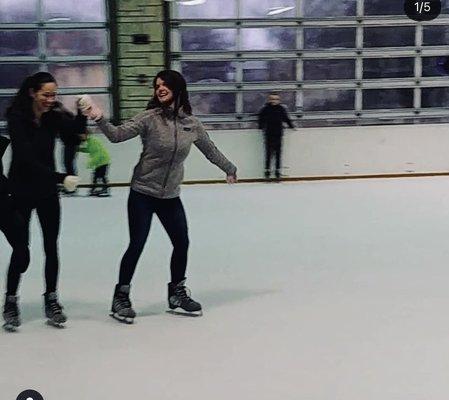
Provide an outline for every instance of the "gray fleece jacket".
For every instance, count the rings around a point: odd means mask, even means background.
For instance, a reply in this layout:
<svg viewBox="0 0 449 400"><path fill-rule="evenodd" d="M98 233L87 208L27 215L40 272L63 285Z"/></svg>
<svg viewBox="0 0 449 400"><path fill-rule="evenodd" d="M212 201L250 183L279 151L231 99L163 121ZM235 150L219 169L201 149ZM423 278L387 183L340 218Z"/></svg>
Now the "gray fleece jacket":
<svg viewBox="0 0 449 400"><path fill-rule="evenodd" d="M166 199L178 197L184 174L184 161L189 153L192 143L204 154L209 161L216 165L228 175L235 175L237 168L217 149L199 120L195 116L184 114L181 109L175 121L172 109L155 108L141 113L129 121L116 127L102 118L97 124L110 141L115 143L122 142L140 135L143 146L139 161L135 167L130 187L136 191L157 198Z"/></svg>

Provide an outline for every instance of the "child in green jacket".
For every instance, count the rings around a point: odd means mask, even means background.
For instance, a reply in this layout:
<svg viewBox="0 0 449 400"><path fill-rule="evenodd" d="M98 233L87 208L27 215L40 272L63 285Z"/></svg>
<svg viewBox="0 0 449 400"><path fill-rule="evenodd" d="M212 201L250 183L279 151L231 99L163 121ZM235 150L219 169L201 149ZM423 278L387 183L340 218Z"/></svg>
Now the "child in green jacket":
<svg viewBox="0 0 449 400"><path fill-rule="evenodd" d="M94 170L93 173L92 187L89 193L90 196L97 196L101 197L110 196L107 175L108 168L110 164L110 156L100 139L91 134L80 135L82 143L77 151L84 153L88 153L89 157L87 164L87 168ZM101 188L98 183L101 179L102 183Z"/></svg>

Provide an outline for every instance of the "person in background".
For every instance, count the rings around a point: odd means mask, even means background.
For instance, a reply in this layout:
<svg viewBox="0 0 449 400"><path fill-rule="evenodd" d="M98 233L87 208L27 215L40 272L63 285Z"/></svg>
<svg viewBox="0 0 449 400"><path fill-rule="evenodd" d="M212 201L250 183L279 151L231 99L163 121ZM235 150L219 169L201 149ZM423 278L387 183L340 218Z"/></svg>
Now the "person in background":
<svg viewBox="0 0 449 400"><path fill-rule="evenodd" d="M2 158L10 142L6 136L0 136L0 230L6 238L12 249L10 264L15 266L10 268L8 274L20 274L25 271L29 263L29 255L23 221L18 213L14 208L10 197L8 193L8 185L7 178L4 176ZM3 310L4 325L4 329L8 331L16 331L21 322L16 299L14 296L5 302L5 306ZM14 280L12 276L7 280L10 282Z"/></svg>
<svg viewBox="0 0 449 400"><path fill-rule="evenodd" d="M107 150L101 140L88 132L85 134L81 135L82 144L77 151L88 154L87 168L93 170L92 187L89 193L90 196L94 196L103 197L110 196L107 175L108 169L110 165L110 156ZM99 183L101 181L101 186Z"/></svg>
<svg viewBox="0 0 449 400"><path fill-rule="evenodd" d="M140 158L134 170L128 202L128 216L130 235L130 243L121 261L119 278L114 292L111 310L111 316L124 323L132 323L136 315L129 298L131 281L148 236L153 216L157 215L172 242L173 250L170 264L171 280L168 284L168 305L171 312L189 315L202 315L202 307L200 303L192 299L188 289L185 285L189 240L187 222L183 204L179 196L184 170L184 162L193 144L213 163L225 172L228 184L236 182L236 167L217 149L199 120L192 113L185 79L178 71L165 70L158 73L153 81L153 99L150 103L150 109L141 113L131 120L117 127L104 120L102 111L90 100L79 102L83 113L96 122L98 126L111 142L118 143L140 136L143 146Z"/></svg>
<svg viewBox="0 0 449 400"><path fill-rule="evenodd" d="M290 128L294 128L285 108L281 103L280 95L276 93L271 93L268 97L267 103L264 106L258 113L258 121L259 129L264 130L265 158L265 169L264 173L265 179L270 179L271 175L271 163L273 155L276 157L275 171L274 172L276 180L280 180L281 175L280 171L281 167L283 131L284 127L283 124L286 123Z"/></svg>
<svg viewBox="0 0 449 400"><path fill-rule="evenodd" d="M54 152L56 137L59 135L64 143L70 141L86 130L86 118L80 113L75 117L56 100L58 86L53 76L46 72L38 72L24 80L6 113L7 126L11 142L12 158L8 177L13 206L23 220L27 245L29 241L29 228L32 212L36 210L42 232L45 255L45 279L46 289L44 295L45 314L50 324L61 327L67 319L58 300L57 287L59 272L58 241L60 225L60 202L57 187L61 183L67 191L75 190L79 181L78 177L62 173L56 172ZM12 303L16 304L15 310L18 318L17 293L21 274L28 266L11 263L9 268L5 304L5 309L9 309ZM27 246L23 259L29 259L29 250Z"/></svg>

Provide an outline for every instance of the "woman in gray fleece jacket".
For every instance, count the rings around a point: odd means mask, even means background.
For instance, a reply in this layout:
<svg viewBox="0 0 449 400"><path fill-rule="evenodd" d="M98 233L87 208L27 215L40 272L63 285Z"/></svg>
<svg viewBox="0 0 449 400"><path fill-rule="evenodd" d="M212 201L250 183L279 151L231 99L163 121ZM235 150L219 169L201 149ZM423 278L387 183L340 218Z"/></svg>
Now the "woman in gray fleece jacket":
<svg viewBox="0 0 449 400"><path fill-rule="evenodd" d="M158 73L153 82L154 93L150 108L124 124L116 127L103 119L101 110L87 98L82 106L85 115L96 121L101 130L111 142L117 143L139 136L142 142L143 149L133 174L128 202L128 214L130 234L130 243L121 261L119 279L115 289L111 311L111 316L124 323L132 323L135 316L129 297L130 283L147 238L154 213L158 216L173 245L173 251L171 259L171 281L168 285L168 304L171 312L192 315L202 315L201 305L190 297L189 292L185 285L185 276L189 243L187 223L183 206L179 197L184 171L183 163L189 153L192 143L213 163L225 172L228 183L236 183L236 167L216 148L199 120L192 113L185 80L181 74L172 70L165 70Z"/></svg>

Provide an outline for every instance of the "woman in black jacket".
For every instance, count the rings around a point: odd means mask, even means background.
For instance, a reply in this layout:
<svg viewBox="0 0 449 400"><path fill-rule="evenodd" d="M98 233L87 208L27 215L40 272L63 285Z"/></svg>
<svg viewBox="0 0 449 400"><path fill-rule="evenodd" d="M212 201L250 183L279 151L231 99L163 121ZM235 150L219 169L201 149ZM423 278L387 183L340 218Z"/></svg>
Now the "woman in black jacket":
<svg viewBox="0 0 449 400"><path fill-rule="evenodd" d="M9 187L14 205L24 222L27 244L29 240L29 227L32 211L35 209L42 229L45 255L45 274L46 290L44 294L45 313L50 323L59 326L67 321L58 300L57 293L57 285L59 266L57 245L60 223L60 206L57 185L62 183L67 191L74 191L78 183L78 177L56 172L54 154L55 140L58 134L64 142L73 140L73 137L84 132L86 127L86 118L79 113L76 117L66 110L56 101L57 83L51 74L43 71L26 78L6 114L12 150L12 157L9 175ZM9 267L5 309L14 309L17 319L19 315L16 295L21 273L25 271L28 265L19 268L14 262Z"/></svg>
<svg viewBox="0 0 449 400"><path fill-rule="evenodd" d="M8 138L4 136L0 136L0 231L2 231L12 248L12 252L10 260L10 265L16 265L8 270L11 275L10 282L14 281L13 275L21 273L27 266L29 262L29 255L23 223L23 221L17 211L14 210L11 200L7 190L7 179L3 173L3 167L2 158L10 142ZM6 330L13 331L20 325L20 319L18 315L15 311L16 307L16 298L13 296L10 301L5 303L9 306L4 309L5 322L4 327Z"/></svg>

